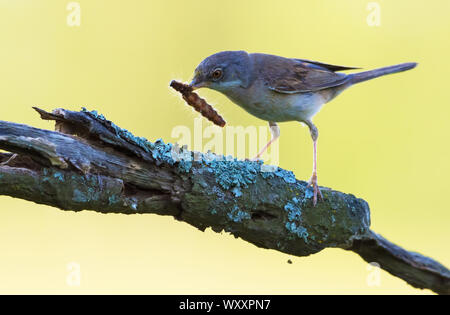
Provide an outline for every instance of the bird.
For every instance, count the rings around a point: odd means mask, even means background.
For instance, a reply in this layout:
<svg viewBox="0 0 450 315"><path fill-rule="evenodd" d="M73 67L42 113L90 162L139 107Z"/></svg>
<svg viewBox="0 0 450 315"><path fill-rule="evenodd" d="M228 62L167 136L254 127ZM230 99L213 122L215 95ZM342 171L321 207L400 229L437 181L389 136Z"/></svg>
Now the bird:
<svg viewBox="0 0 450 315"><path fill-rule="evenodd" d="M272 143L280 137L280 129L277 123L293 121L299 122L308 126L313 143L313 171L307 187L313 189L313 205L316 206L318 199L324 199L318 185L317 166L317 145L319 133L312 120L323 106L349 87L359 83L389 74L405 71L415 68L417 63L411 62L394 65L361 72L346 74L341 71L361 69L353 67L334 65L305 59L289 58L263 53L248 53L244 51L222 51L209 56L202 61L196 68L190 86L194 89L207 88L220 92L233 102L252 115L268 122L271 133L271 139L260 151L254 159L259 159Z"/></svg>

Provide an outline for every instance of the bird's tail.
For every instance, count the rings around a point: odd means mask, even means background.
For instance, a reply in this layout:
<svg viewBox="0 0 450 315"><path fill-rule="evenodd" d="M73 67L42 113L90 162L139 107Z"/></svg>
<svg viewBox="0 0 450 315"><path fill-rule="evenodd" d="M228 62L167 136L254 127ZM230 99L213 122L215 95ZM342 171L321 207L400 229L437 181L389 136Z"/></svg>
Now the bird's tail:
<svg viewBox="0 0 450 315"><path fill-rule="evenodd" d="M373 70L351 74L351 83L355 84L356 83L362 82L379 77L385 75L404 71L412 69L416 67L418 63L402 63L404 64L400 64L381 68Z"/></svg>

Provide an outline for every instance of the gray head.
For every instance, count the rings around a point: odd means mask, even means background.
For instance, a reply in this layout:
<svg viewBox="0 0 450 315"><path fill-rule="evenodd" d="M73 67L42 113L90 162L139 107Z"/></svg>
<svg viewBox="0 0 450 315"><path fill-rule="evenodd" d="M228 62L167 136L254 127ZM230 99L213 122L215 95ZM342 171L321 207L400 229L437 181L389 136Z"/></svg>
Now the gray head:
<svg viewBox="0 0 450 315"><path fill-rule="evenodd" d="M224 51L212 55L203 60L198 66L195 71L194 77L190 85L195 88L206 87L223 92L238 87L247 88L250 82L251 65L249 55L244 51Z"/></svg>

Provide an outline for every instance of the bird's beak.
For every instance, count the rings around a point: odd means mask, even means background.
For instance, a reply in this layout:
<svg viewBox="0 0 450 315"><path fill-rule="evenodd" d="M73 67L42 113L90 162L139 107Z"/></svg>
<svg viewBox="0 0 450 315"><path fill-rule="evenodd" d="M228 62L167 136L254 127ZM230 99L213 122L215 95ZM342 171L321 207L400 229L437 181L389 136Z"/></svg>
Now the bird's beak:
<svg viewBox="0 0 450 315"><path fill-rule="evenodd" d="M199 74L195 75L193 79L190 84L190 85L194 90L200 88L209 86L207 82L203 82Z"/></svg>

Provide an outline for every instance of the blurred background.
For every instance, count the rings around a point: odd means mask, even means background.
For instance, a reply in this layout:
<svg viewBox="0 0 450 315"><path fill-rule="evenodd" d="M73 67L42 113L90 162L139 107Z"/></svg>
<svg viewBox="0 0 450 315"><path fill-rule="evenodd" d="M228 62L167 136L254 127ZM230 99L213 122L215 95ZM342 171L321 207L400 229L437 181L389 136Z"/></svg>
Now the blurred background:
<svg viewBox="0 0 450 315"><path fill-rule="evenodd" d="M326 106L314 119L319 129L319 184L363 198L371 205L373 230L405 248L433 257L448 267L450 263L449 195L450 159L450 98L447 89L450 66L449 21L450 1L345 1L331 0L311 1L211 0L199 1L79 0L74 3L60 0L0 0L0 119L51 129L53 124L40 119L31 107L36 105L48 110L60 107L77 110L82 106L97 110L120 126L151 140L160 138L173 143L172 130L177 126L193 127L197 114L167 87L171 79L190 81L194 69L203 58L221 50L242 50L282 55L368 69L411 61L420 63L414 70L377 79L351 88ZM0 196L0 293L35 293L270 294L358 293L363 294L426 294L381 270L379 282L368 281L373 270L356 254L337 249L328 249L310 257L300 258L256 247L225 233L203 232L172 218L153 215L107 215L86 211L76 213ZM312 146L308 129L298 123L280 123L279 166L293 171L298 179L308 180L311 174ZM216 92L203 89L200 94L216 107L230 125L267 126L265 122L251 116ZM80 274L79 282L70 280L74 270ZM211 124L203 119L204 128Z"/></svg>

